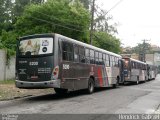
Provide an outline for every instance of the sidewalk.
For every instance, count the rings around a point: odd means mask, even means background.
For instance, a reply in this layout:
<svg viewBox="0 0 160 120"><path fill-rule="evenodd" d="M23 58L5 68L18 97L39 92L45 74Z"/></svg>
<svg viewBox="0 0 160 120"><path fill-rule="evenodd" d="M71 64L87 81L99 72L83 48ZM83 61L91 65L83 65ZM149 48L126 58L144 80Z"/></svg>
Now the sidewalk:
<svg viewBox="0 0 160 120"><path fill-rule="evenodd" d="M158 108L155 112L155 114L160 114L160 103L158 107Z"/></svg>
<svg viewBox="0 0 160 120"><path fill-rule="evenodd" d="M135 100L126 107L122 108L115 112L118 114L125 114L123 113L130 114L160 114L160 75L158 75L156 79L152 81L149 82L152 82L148 84L149 88L145 88L142 90L147 91L149 91L146 95L142 96Z"/></svg>

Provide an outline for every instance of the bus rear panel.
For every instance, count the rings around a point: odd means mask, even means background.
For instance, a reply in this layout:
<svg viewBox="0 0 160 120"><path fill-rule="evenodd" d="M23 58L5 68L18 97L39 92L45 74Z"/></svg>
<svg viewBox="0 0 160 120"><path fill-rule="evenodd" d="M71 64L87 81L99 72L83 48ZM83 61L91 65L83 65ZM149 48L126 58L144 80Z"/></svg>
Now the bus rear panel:
<svg viewBox="0 0 160 120"><path fill-rule="evenodd" d="M147 64L141 61L130 58L126 58L128 57L122 59L126 60L125 61L124 72L124 81L127 82L136 82L137 84L141 81L146 81L148 79L147 72Z"/></svg>
<svg viewBox="0 0 160 120"><path fill-rule="evenodd" d="M56 87L60 87L59 83L61 83L56 79L59 78L55 74L54 72L56 65L54 61L55 61L55 57L54 55L56 48L54 45L55 41L54 39L54 35L35 35L33 36L29 36L21 38L18 44L18 47L16 57L16 86L20 88L41 88Z"/></svg>

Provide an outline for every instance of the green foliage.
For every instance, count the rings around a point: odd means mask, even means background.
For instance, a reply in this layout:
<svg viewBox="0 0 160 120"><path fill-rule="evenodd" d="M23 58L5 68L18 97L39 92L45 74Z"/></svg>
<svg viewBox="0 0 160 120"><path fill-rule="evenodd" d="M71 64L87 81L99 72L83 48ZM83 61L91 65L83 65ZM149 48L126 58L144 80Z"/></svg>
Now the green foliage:
<svg viewBox="0 0 160 120"><path fill-rule="evenodd" d="M23 12L26 6L30 4L39 4L44 2L44 0L15 0L14 5L13 11L15 19L23 14Z"/></svg>
<svg viewBox="0 0 160 120"><path fill-rule="evenodd" d="M154 52L152 46L148 43L139 43L137 46L133 47L128 47L124 48L124 51L122 51L124 55L125 54L131 54L135 53L138 54L142 54L145 50L145 53L149 54L153 54Z"/></svg>
<svg viewBox="0 0 160 120"><path fill-rule="evenodd" d="M91 0L80 0L81 4L82 2L84 6L86 9L90 9L89 8Z"/></svg>
<svg viewBox="0 0 160 120"><path fill-rule="evenodd" d="M0 85L3 84L15 84L15 80L0 80Z"/></svg>
<svg viewBox="0 0 160 120"><path fill-rule="evenodd" d="M0 38L0 49L5 49L7 53L7 57L6 55L7 59L7 63L5 64L9 64L10 57L14 55L15 55L16 46L16 42L17 34L15 32L11 31L7 32L3 30Z"/></svg>
<svg viewBox="0 0 160 120"><path fill-rule="evenodd" d="M0 31L0 36L2 34L2 30L4 30L8 31L12 30L12 26L11 19L12 19L11 12L13 5L11 1L12 0L1 0L0 3L0 26L1 30Z"/></svg>
<svg viewBox="0 0 160 120"><path fill-rule="evenodd" d="M120 44L120 40L116 38L116 37L105 32L99 32L95 33L95 35L94 42L93 42L95 46L99 47L106 50L111 51L115 53L119 53L121 51Z"/></svg>
<svg viewBox="0 0 160 120"><path fill-rule="evenodd" d="M0 29L1 27L0 34L0 49L5 49L7 52L7 59L10 59L11 56L15 54L16 44L16 37L23 36L31 34L46 33L58 33L68 37L82 41L88 43L89 39L90 17L91 19L89 8L91 4L91 0L48 0L45 3L44 0L0 0ZM94 25L95 35L97 36L94 40L94 45L101 48L114 52L118 53L120 50L120 43L118 39L111 34L117 32L116 27L108 24L108 20L112 20L112 17L106 17L104 11L101 11L101 15L96 17Z"/></svg>
<svg viewBox="0 0 160 120"><path fill-rule="evenodd" d="M140 44L140 42L138 45L132 48L132 53L137 53L138 54L143 51L144 51L145 48L146 53L153 53L151 46L149 43L144 43Z"/></svg>
<svg viewBox="0 0 160 120"><path fill-rule="evenodd" d="M90 20L89 12L83 7L81 3L77 1L70 3L69 0L58 0L60 1L54 0L47 0L49 1L41 5L35 5L33 4L27 7L24 12L22 16L19 18L18 19L15 25L17 33L20 35L24 35L42 33L48 33L52 32L61 34L78 40L82 40L83 42L87 42L87 38L89 26L89 18Z"/></svg>

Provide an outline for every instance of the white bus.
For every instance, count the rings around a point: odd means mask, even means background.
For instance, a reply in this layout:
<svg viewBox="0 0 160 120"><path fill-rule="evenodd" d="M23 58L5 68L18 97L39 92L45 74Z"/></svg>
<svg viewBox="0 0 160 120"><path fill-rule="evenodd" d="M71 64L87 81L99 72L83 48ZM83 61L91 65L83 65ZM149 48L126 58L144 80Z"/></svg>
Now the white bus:
<svg viewBox="0 0 160 120"><path fill-rule="evenodd" d="M147 64L141 61L126 57L122 58L125 60L124 73L124 82L136 82L134 83L139 84L140 81L144 81L144 82L148 79L147 72Z"/></svg>

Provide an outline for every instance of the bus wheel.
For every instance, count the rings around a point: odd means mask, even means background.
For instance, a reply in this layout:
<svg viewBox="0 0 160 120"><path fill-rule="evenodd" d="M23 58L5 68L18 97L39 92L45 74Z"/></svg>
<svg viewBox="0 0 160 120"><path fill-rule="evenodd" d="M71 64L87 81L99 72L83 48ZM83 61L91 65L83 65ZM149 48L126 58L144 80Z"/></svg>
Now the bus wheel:
<svg viewBox="0 0 160 120"><path fill-rule="evenodd" d="M144 82L148 81L147 80L147 77L145 75L145 79Z"/></svg>
<svg viewBox="0 0 160 120"><path fill-rule="evenodd" d="M69 91L67 89L55 88L54 89L56 93L57 94L61 94L62 95L67 93Z"/></svg>
<svg viewBox="0 0 160 120"><path fill-rule="evenodd" d="M137 75L137 79L136 83L138 86L139 82L139 77Z"/></svg>
<svg viewBox="0 0 160 120"><path fill-rule="evenodd" d="M116 88L119 84L119 77L117 77L117 79L116 84L113 84L113 88Z"/></svg>
<svg viewBox="0 0 160 120"><path fill-rule="evenodd" d="M126 85L126 82L124 81L123 80L122 85Z"/></svg>
<svg viewBox="0 0 160 120"><path fill-rule="evenodd" d="M91 94L94 92L94 86L95 88L94 84L94 80L91 78L89 78L87 91L90 95Z"/></svg>

